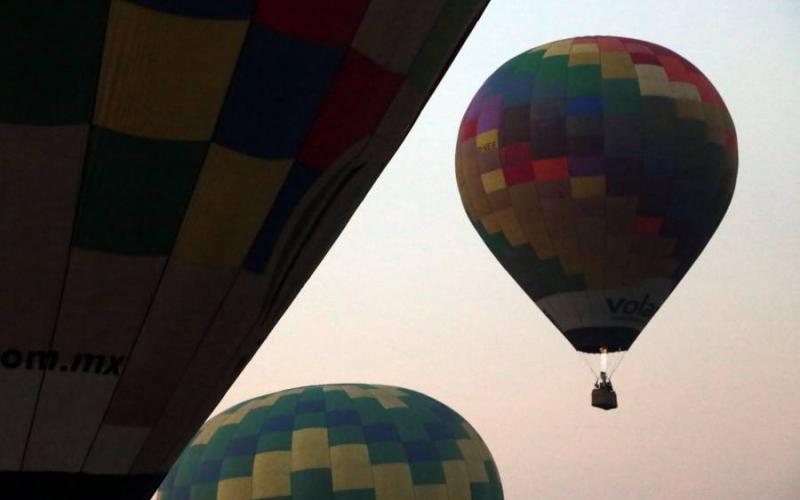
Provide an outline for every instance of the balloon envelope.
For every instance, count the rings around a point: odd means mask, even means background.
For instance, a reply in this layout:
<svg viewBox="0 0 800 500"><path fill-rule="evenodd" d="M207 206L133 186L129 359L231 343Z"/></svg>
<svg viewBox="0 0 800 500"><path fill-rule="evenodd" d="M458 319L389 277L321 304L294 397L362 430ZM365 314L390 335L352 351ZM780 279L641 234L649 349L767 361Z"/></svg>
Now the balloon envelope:
<svg viewBox="0 0 800 500"><path fill-rule="evenodd" d="M627 350L697 258L719 224L731 200L737 172L736 134L728 110L709 80L687 60L662 46L627 38L595 36L562 40L532 49L508 61L483 84L466 111L459 131L456 164L459 191L469 218L498 260L577 350L590 353Z"/></svg>
<svg viewBox="0 0 800 500"><path fill-rule="evenodd" d="M450 408L425 395L404 388L359 384L311 386L284 391L244 402L211 419L203 426L175 464L159 489L158 499L213 498L245 500L267 498L320 499L402 499L501 500L503 496L497 470L488 448L472 426Z"/></svg>
<svg viewBox="0 0 800 500"><path fill-rule="evenodd" d="M0 86L0 304L0 466L3 495L12 498L148 498L186 442L255 351L322 258L409 129L486 1L438 0L427 2L348 0L83 0L79 2L12 0L0 4L0 61L5 75Z"/></svg>

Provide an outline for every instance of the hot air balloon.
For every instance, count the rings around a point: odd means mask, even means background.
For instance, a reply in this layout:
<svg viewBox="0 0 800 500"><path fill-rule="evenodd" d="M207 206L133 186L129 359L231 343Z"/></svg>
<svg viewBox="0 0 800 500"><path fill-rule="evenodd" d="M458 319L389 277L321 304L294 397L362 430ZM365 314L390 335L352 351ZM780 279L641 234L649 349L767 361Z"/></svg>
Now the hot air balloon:
<svg viewBox="0 0 800 500"><path fill-rule="evenodd" d="M245 500L268 498L320 499L402 499L501 500L503 496L497 469L488 449L474 428L452 409L425 395L403 388L362 384L310 386L283 391L244 402L214 417L202 427L174 465L159 489L158 500L198 498Z"/></svg>
<svg viewBox="0 0 800 500"><path fill-rule="evenodd" d="M403 0L80 0L8 0L0 4L0 209L0 438L0 489L4 498L93 499L149 498L173 461L295 297L402 140L488 0L440 0L410 3Z"/></svg>
<svg viewBox="0 0 800 500"><path fill-rule="evenodd" d="M460 126L456 157L456 172L461 199L471 222L496 258L578 352L586 354L597 377L592 404L605 410L618 406L610 376L624 354L696 260L718 226L731 200L737 172L736 134L729 112L712 84L694 65L669 49L647 42L620 37L590 36L558 41L526 51L507 62L488 78L469 105Z"/></svg>

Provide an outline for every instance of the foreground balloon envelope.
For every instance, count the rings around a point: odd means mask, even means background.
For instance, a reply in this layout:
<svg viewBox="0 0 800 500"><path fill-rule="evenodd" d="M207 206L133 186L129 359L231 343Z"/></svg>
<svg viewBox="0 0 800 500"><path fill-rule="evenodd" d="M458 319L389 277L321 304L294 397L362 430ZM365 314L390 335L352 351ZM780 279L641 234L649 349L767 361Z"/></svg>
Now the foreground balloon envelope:
<svg viewBox="0 0 800 500"><path fill-rule="evenodd" d="M77 2L14 0L0 4L0 61L5 75L0 86L0 282L0 400L0 489L7 498L149 498L171 463L298 292L401 141L486 1L252 0L82 0Z"/></svg>
<svg viewBox="0 0 800 500"><path fill-rule="evenodd" d="M181 500L191 498L234 500L285 498L314 500L337 499L367 500L398 499L501 500L503 496L496 468L488 449L475 430L455 412L436 400L408 389L360 384L303 387L276 393L242 403L213 418L204 425L173 467L159 490L159 500Z"/></svg>
<svg viewBox="0 0 800 500"><path fill-rule="evenodd" d="M733 193L737 170L736 138L731 117L714 87L694 65L666 48L639 40L598 36L563 40L532 49L507 62L483 84L464 115L459 134L456 167L461 197L469 217L495 256L577 350L588 353L626 351L703 250L723 217Z"/></svg>

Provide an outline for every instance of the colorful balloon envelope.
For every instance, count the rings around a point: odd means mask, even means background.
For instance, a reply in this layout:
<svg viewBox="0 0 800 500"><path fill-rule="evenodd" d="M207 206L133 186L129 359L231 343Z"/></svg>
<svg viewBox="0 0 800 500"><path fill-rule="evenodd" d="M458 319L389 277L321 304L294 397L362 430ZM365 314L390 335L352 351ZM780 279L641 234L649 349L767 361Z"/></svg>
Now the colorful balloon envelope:
<svg viewBox="0 0 800 500"><path fill-rule="evenodd" d="M615 361L608 356L627 351L703 250L722 219L733 194L737 171L736 135L729 112L712 84L694 65L669 49L647 42L620 37L592 36L558 41L529 50L508 61L487 79L470 104L460 125L456 157L458 187L469 218L494 255L578 352L597 356L598 384L615 399L609 378Z"/></svg>
<svg viewBox="0 0 800 500"><path fill-rule="evenodd" d="M437 0L426 2L351 0L10 0L0 3L0 187L0 401L0 490L4 498L149 499L176 457L300 290L404 137L487 0Z"/></svg>
<svg viewBox="0 0 800 500"><path fill-rule="evenodd" d="M158 500L210 499L229 500L283 499L308 500L342 499L363 500L399 499L501 500L503 496L496 466L486 445L471 425L447 406L425 395L404 388L359 384L312 386L289 390L246 401L209 420L201 429L177 461L159 489Z"/></svg>

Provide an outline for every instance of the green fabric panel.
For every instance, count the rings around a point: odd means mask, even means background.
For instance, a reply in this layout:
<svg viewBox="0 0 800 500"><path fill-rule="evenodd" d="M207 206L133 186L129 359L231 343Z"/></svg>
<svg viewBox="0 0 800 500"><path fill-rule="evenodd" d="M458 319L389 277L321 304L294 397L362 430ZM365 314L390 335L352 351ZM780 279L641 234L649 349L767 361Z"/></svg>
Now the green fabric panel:
<svg viewBox="0 0 800 500"><path fill-rule="evenodd" d="M191 500L217 500L217 489L218 483L214 482L212 483L204 483L196 484L192 485L191 490Z"/></svg>
<svg viewBox="0 0 800 500"><path fill-rule="evenodd" d="M236 431L236 427L234 426L225 425L219 428L214 434L205 447L201 461L204 462L208 461L221 460L226 457L227 447Z"/></svg>
<svg viewBox="0 0 800 500"><path fill-rule="evenodd" d="M329 445L333 446L345 444L361 444L366 443L366 441L363 430L359 426L351 425L346 425L342 426L328 427L328 435Z"/></svg>
<svg viewBox="0 0 800 500"><path fill-rule="evenodd" d="M472 18L485 7L489 0L449 0L444 6L426 41L416 59L407 76L407 82L421 92L426 93L437 82L432 80L441 70L452 54L454 43L460 40L459 33L466 32L465 27Z"/></svg>
<svg viewBox="0 0 800 500"><path fill-rule="evenodd" d="M98 127L93 131L75 227L74 245L83 248L132 255L167 255L173 246L207 150L207 143L160 141L129 136Z"/></svg>
<svg viewBox="0 0 800 500"><path fill-rule="evenodd" d="M0 82L0 122L48 126L76 124L85 124L91 122L99 71L102 58L109 0L81 0L73 3L60 0L4 0L0 5L0 63L4 76Z"/></svg>
<svg viewBox="0 0 800 500"><path fill-rule="evenodd" d="M293 500L324 500L333 498L332 491L332 478L330 469L310 469L308 470L291 472L291 488Z"/></svg>
<svg viewBox="0 0 800 500"><path fill-rule="evenodd" d="M391 408L389 412L400 439L404 442L427 440L428 438L427 432L420 421L414 418L411 411L407 408Z"/></svg>
<svg viewBox="0 0 800 500"><path fill-rule="evenodd" d="M324 413L314 412L316 413L301 413L296 415L294 421L294 429L296 430L308 428L322 428L327 427L326 417Z"/></svg>
<svg viewBox="0 0 800 500"><path fill-rule="evenodd" d="M220 475L220 480L239 477L251 477L253 470L253 459L252 455L245 455L243 456L239 456L227 457L223 460Z"/></svg>
<svg viewBox="0 0 800 500"><path fill-rule="evenodd" d="M353 409L353 403L344 391L329 391L324 394L326 411L345 410Z"/></svg>
<svg viewBox="0 0 800 500"><path fill-rule="evenodd" d="M567 81L568 56L559 55L543 58L539 66L536 76L536 84L539 85L557 86L562 89L566 87Z"/></svg>
<svg viewBox="0 0 800 500"><path fill-rule="evenodd" d="M455 440L440 440L435 442L435 448L438 456L442 461L451 460L459 460L464 458L458 445Z"/></svg>
<svg viewBox="0 0 800 500"><path fill-rule="evenodd" d="M368 444L369 457L372 464L399 463L404 463L407 461L404 448L400 442L378 442Z"/></svg>
<svg viewBox="0 0 800 500"><path fill-rule="evenodd" d="M569 66L567 71L568 75L567 82L567 96L571 97L591 95L601 95L602 91L602 86L601 65L580 65L578 66Z"/></svg>
<svg viewBox="0 0 800 500"><path fill-rule="evenodd" d="M637 114L641 112L641 99L639 85L637 80L620 78L621 79L603 79L602 84L602 97L604 113L609 114Z"/></svg>
<svg viewBox="0 0 800 500"><path fill-rule="evenodd" d="M409 463L413 482L416 485L433 484L445 484L446 482L443 466L442 466L441 462L430 461L432 462L421 462Z"/></svg>
<svg viewBox="0 0 800 500"><path fill-rule="evenodd" d="M367 425L385 422L389 422L390 418L379 402L371 398L360 398L354 400L354 405L361 419L362 424Z"/></svg>
<svg viewBox="0 0 800 500"><path fill-rule="evenodd" d="M262 434L259 438L257 445L257 452L278 451L286 451L291 450L292 442L292 431L282 431L280 432L270 432Z"/></svg>
<svg viewBox="0 0 800 500"><path fill-rule="evenodd" d="M364 489L360 490L334 491L334 500L376 500L375 494L374 490L366 490Z"/></svg>

